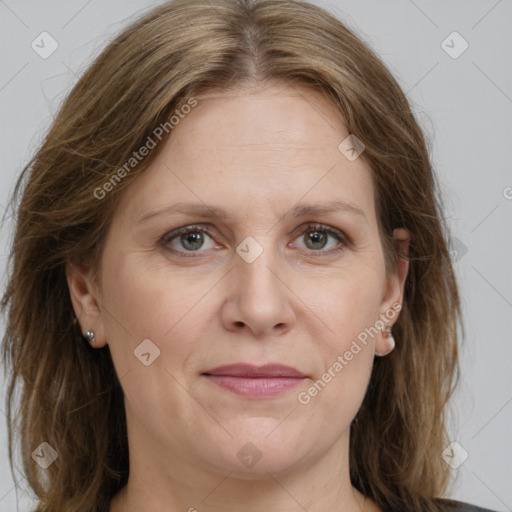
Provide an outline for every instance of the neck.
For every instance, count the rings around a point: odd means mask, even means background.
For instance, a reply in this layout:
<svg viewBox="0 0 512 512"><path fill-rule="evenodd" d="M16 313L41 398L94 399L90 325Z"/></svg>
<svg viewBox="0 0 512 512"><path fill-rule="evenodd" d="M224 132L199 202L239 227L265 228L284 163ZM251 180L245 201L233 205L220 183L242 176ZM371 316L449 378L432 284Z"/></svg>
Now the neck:
<svg viewBox="0 0 512 512"><path fill-rule="evenodd" d="M173 456L165 456L165 449L160 445L135 442L135 438L148 440L148 436L137 436L133 430L129 432L130 474L127 485L112 499L110 512L134 512L142 510L151 510L155 512L183 511L192 512L232 512L242 510L249 512L305 512L322 512L326 510L349 512L376 512L380 510L372 501L368 500L351 485L348 460L349 434L343 437L320 458L300 461L293 466L278 473L263 470L258 473L245 474L234 471L224 471L194 459L189 455L176 453L174 449L169 451Z"/></svg>

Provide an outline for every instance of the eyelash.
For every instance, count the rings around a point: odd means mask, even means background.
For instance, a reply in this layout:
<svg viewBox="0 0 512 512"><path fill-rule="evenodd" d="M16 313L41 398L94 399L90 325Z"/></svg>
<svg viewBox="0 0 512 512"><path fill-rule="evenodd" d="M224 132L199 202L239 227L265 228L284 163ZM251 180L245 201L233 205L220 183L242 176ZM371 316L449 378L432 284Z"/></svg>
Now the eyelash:
<svg viewBox="0 0 512 512"><path fill-rule="evenodd" d="M305 226L305 227L296 238L298 238L306 233L310 231L320 231L332 236L340 243L339 247L327 251L323 250L309 250L308 252L314 257L320 257L334 253L336 253L344 249L349 243L343 233L333 228L319 224L312 223ZM161 244L165 247L167 251L177 254L181 257L199 257L193 253L202 252L204 251L182 251L174 249L170 249L167 247L170 242L182 235L199 232L204 233L213 238L213 237L209 229L201 225L191 225L185 227L179 228L164 235L161 240Z"/></svg>

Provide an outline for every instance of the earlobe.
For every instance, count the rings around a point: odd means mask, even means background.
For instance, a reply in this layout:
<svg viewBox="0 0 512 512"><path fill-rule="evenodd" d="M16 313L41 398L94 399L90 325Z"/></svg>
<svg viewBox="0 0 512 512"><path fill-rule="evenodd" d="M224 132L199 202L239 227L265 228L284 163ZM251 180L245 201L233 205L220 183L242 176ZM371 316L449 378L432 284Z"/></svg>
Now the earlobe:
<svg viewBox="0 0 512 512"><path fill-rule="evenodd" d="M394 350L395 346L395 340L392 333L392 327L388 326L384 331L382 335L384 339L377 342L375 351L375 355L381 357L387 355Z"/></svg>
<svg viewBox="0 0 512 512"><path fill-rule="evenodd" d="M69 262L66 266L66 277L71 300L74 311L79 323L82 334L94 348L100 348L106 345L107 343L100 304L98 299L99 295L97 288L92 279L92 268L82 265L76 265ZM89 332L93 332L95 336L85 335Z"/></svg>

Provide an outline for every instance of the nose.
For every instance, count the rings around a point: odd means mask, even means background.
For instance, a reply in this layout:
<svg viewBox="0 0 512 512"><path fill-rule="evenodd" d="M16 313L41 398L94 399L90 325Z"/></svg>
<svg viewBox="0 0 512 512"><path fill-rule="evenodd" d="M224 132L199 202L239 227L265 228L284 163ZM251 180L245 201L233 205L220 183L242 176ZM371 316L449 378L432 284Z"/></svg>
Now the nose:
<svg viewBox="0 0 512 512"><path fill-rule="evenodd" d="M228 295L222 311L222 322L225 328L229 330L247 331L258 337L279 335L290 330L295 320L295 316L291 302L293 294L289 286L286 282L283 270L271 248L267 246L263 251L254 261L250 262L236 254L234 267L227 277L228 281Z"/></svg>

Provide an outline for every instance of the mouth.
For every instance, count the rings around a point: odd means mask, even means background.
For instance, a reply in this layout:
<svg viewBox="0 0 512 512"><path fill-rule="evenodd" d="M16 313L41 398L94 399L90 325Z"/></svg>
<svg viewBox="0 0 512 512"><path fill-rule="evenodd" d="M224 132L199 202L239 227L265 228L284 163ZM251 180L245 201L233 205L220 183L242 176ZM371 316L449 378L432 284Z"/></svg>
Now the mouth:
<svg viewBox="0 0 512 512"><path fill-rule="evenodd" d="M258 398L269 397L275 396L290 390L294 388L308 378L307 376L295 368L278 364L269 364L261 366L256 366L243 363L226 365L215 368L202 373L211 383L223 389L242 396Z"/></svg>

